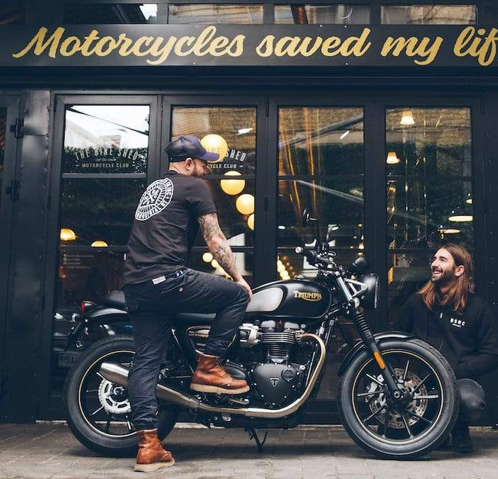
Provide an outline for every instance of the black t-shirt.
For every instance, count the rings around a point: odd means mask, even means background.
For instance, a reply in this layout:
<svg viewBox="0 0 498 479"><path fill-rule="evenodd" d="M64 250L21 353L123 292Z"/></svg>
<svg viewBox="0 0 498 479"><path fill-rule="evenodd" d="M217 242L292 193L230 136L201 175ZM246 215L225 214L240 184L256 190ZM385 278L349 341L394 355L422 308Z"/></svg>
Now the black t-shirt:
<svg viewBox="0 0 498 479"><path fill-rule="evenodd" d="M216 209L208 186L203 179L178 173L169 170L165 177L152 183L142 195L135 214L135 218L128 244L128 254L124 269L124 280L126 284L143 282L173 271L185 265L190 251L198 231L198 218L209 213L216 213Z"/></svg>

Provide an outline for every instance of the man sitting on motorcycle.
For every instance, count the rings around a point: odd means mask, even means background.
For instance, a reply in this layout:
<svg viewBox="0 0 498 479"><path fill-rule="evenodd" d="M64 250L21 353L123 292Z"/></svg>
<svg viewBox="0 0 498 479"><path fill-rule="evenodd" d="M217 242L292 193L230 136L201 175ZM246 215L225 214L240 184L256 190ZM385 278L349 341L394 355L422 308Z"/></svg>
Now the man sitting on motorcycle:
<svg viewBox="0 0 498 479"><path fill-rule="evenodd" d="M399 318L395 323L395 329L411 333L435 347L444 355L454 370L458 380L458 387L461 398L460 413L456 424L452 432L452 446L455 451L463 453L474 451L469 432L469 424L479 420L486 406L484 389L474 380L498 366L498 330L489 305L481 298L472 293L473 286L471 280L473 272L472 258L466 249L461 246L453 244L446 244L435 253L431 266L431 279L415 294L408 299Z"/></svg>
<svg viewBox="0 0 498 479"><path fill-rule="evenodd" d="M156 389L160 366L171 330L174 315L181 312L204 313L216 313L203 354L198 354L198 364L191 383L191 390L225 394L242 394L250 389L245 381L232 378L221 364L221 358L234 338L252 294L250 287L239 273L230 247L219 226L215 207L208 187L202 178L206 171L208 161L217 161L220 155L207 152L196 137L185 136L171 142L166 149L170 163L170 169L163 178L152 183L143 194L137 208L128 246L129 250L124 269L124 290L127 308L133 328L136 353L128 378L128 390L132 413L132 421L139 435L139 448L135 470L148 472L174 463L171 453L164 450L157 436L157 410ZM187 259L197 233L199 225L209 250L221 266L235 281L230 281L220 277L186 268Z"/></svg>

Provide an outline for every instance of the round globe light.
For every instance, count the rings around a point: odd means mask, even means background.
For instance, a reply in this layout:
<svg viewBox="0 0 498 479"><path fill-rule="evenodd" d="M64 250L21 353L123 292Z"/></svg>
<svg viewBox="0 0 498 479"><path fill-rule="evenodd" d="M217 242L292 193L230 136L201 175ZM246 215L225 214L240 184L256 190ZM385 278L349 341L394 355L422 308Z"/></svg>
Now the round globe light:
<svg viewBox="0 0 498 479"><path fill-rule="evenodd" d="M221 188L226 194L231 195L238 195L244 190L245 186L245 180L229 179L231 180L221 180L220 184ZM224 176L241 176L240 172L234 171L228 171Z"/></svg>
<svg viewBox="0 0 498 479"><path fill-rule="evenodd" d="M219 135L215 134L208 134L201 139L201 143L204 148L209 152L215 153L219 154L219 159L215 162L219 162L223 161L226 156L228 151L228 147L227 143L224 138Z"/></svg>
<svg viewBox="0 0 498 479"><path fill-rule="evenodd" d="M250 194L244 194L240 196L239 196L236 201L236 207L238 211L242 214L247 215L251 215L254 211L254 196Z"/></svg>
<svg viewBox="0 0 498 479"><path fill-rule="evenodd" d="M217 260L213 259L211 262L212 267L216 269L220 267L219 262L218 264Z"/></svg>
<svg viewBox="0 0 498 479"><path fill-rule="evenodd" d="M251 214L248 219L247 221L248 227L252 230L254 230L254 214Z"/></svg>
<svg viewBox="0 0 498 479"><path fill-rule="evenodd" d="M203 254L202 258L204 262L209 263L213 261L213 255L211 253L207 252Z"/></svg>

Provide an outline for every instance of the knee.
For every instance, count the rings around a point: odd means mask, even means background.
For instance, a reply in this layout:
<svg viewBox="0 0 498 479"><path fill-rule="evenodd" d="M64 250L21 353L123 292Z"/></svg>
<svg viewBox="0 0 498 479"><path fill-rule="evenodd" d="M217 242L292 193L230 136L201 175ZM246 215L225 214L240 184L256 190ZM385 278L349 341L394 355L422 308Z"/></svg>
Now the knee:
<svg viewBox="0 0 498 479"><path fill-rule="evenodd" d="M486 407L485 394L481 385L470 379L462 379L458 381L458 387L460 395L460 416L468 422L470 423L477 422L482 416Z"/></svg>

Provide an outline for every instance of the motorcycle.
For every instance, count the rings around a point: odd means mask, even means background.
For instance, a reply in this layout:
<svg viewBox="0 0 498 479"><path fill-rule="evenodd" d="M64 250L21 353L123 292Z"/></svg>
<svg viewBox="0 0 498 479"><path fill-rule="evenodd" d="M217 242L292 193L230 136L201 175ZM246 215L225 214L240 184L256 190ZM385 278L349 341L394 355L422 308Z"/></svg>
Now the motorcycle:
<svg viewBox="0 0 498 479"><path fill-rule="evenodd" d="M376 309L379 289L377 274L367 272L368 264L365 256L359 256L347 270L334 262L335 255L326 242L321 243L318 223L306 209L303 213L303 225L316 224L316 240L312 248L295 248L317 271L315 280L295 279L272 282L255 288L237 335L229 347L224 366L233 377L246 380L250 386L249 392L237 396L194 392L188 388L196 365L196 352L203 352L214 315L183 313L177 315L168 349L163 358L156 391L158 402L158 434L161 440L171 433L181 411L190 413L191 420L209 427L242 428L248 431L261 450L264 443L257 430L292 428L301 423L307 407L315 398L325 371L327 351L336 325L345 319L352 321L361 339L344 358L339 370L337 404L342 424L352 439L364 450L384 459L406 460L420 457L434 450L446 440L456 421L459 405L455 376L448 362L438 351L426 343L402 332L388 332L373 334L366 321L364 309ZM134 455L137 447L137 436L130 419L131 409L127 394L127 376L133 362L134 346L132 337L118 335L102 339L83 351L67 376L63 394L69 427L80 442L95 452L112 456ZM124 297L121 304L116 298L115 309L124 309Z"/></svg>

